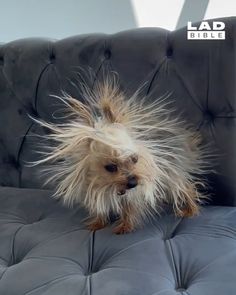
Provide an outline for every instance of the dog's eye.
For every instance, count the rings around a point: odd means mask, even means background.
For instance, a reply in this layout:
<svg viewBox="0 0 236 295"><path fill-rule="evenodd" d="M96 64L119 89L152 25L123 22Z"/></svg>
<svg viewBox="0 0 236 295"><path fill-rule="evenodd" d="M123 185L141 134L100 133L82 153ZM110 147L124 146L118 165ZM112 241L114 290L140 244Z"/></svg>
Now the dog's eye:
<svg viewBox="0 0 236 295"><path fill-rule="evenodd" d="M113 163L109 164L108 164L103 167L109 172L114 173L112 172L117 172L118 169L116 164L111 164Z"/></svg>
<svg viewBox="0 0 236 295"><path fill-rule="evenodd" d="M131 157L131 159L134 164L138 162L138 155L137 154L133 154Z"/></svg>

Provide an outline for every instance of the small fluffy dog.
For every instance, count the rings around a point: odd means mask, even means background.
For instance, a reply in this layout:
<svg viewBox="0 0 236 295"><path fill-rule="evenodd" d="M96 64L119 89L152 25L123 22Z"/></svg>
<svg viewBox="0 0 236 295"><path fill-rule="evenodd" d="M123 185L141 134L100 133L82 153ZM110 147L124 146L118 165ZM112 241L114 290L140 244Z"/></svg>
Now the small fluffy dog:
<svg viewBox="0 0 236 295"><path fill-rule="evenodd" d="M200 200L205 196L199 191L199 187L204 185L198 176L204 172L203 151L200 144L199 135L188 128L176 118L171 120L169 104L163 98L148 104L136 94L128 98L119 89L117 83L108 79L96 86L94 90L86 89L83 94L84 103L67 95L61 98L66 107L66 115L67 119L66 123L57 124L37 121L51 131L46 137L55 142L36 164L50 163L48 170L53 173L47 182L56 181L55 197L60 198L68 205L74 205L78 203L87 208L90 216L87 227L91 230L99 230L108 224L111 213L117 215L118 219L114 228L114 233L119 234L131 232L141 225L144 218L148 215L159 211L162 203L169 203L177 216L192 216L198 213Z"/></svg>

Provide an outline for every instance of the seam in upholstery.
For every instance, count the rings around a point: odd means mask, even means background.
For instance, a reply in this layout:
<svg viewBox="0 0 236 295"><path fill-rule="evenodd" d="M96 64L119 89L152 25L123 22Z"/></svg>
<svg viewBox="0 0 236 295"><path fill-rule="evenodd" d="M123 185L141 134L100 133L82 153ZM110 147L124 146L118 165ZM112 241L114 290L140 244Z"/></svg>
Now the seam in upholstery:
<svg viewBox="0 0 236 295"><path fill-rule="evenodd" d="M168 255L170 258L170 267L172 268L172 272L174 276L176 285L175 287L177 287L181 285L181 280L178 274L177 269L177 268L174 256L171 240L170 239L165 241L167 247L166 247Z"/></svg>
<svg viewBox="0 0 236 295"><path fill-rule="evenodd" d="M157 67L156 66L156 71L154 73L152 77L148 88L146 94L147 96L150 93L152 85L156 76L159 72L161 67L166 60L167 62L167 56L164 56ZM169 48L170 46L170 33L168 30L166 33L166 48Z"/></svg>
<svg viewBox="0 0 236 295"><path fill-rule="evenodd" d="M148 239L142 240L134 243L131 245L130 245L127 247L117 252L107 259L105 263L100 266L100 268L103 268L108 262L115 257L119 256L122 253L128 250L133 247L148 241L154 240L153 241L157 239L158 238L150 238Z"/></svg>
<svg viewBox="0 0 236 295"><path fill-rule="evenodd" d="M23 147L23 145L26 139L26 137L30 131L32 127L35 124L32 122L26 131L25 135L23 137L19 146L17 155L16 160L17 165L19 162L20 157ZM22 173L22 169L17 170L19 171L18 181L19 183L19 189L21 186L21 181Z"/></svg>
<svg viewBox="0 0 236 295"><path fill-rule="evenodd" d="M96 82L98 78L98 76L102 68L104 63L105 63L106 59L107 58L103 58L103 59L99 66L98 65L98 69L96 71L92 85L92 89L93 91Z"/></svg>
<svg viewBox="0 0 236 295"><path fill-rule="evenodd" d="M217 139L215 135L215 130L213 128L214 122L213 120L209 127L210 131L209 133L211 133L211 135L215 142L217 142Z"/></svg>
<svg viewBox="0 0 236 295"><path fill-rule="evenodd" d="M214 116L214 118L221 119L235 119L236 117L236 116L230 116L232 115L228 116L224 116L218 115L216 116Z"/></svg>
<svg viewBox="0 0 236 295"><path fill-rule="evenodd" d="M51 64L52 63L47 63L44 67L40 73L38 77L37 84L36 82L35 96L34 100L33 105L37 113L37 106L38 94L39 84L43 74L44 74L44 73L48 68Z"/></svg>
<svg viewBox="0 0 236 295"><path fill-rule="evenodd" d="M82 271L83 269L82 265L78 262L72 259L66 257L52 256L44 256L40 257L34 256L30 256L32 257L27 257L22 260L24 261L33 259L44 260L49 260L53 259L58 260L66 260L67 262L71 262L77 266L79 266L81 269Z"/></svg>
<svg viewBox="0 0 236 295"><path fill-rule="evenodd" d="M5 71L2 71L2 72L9 87L12 93L19 103L19 104L23 106L26 111L27 109L26 105L22 102L16 94L12 87L12 85L9 80L6 74L5 75Z"/></svg>
<svg viewBox="0 0 236 295"><path fill-rule="evenodd" d="M7 269L5 269L0 277L0 281L1 280L7 271L8 269L8 267L5 268Z"/></svg>
<svg viewBox="0 0 236 295"><path fill-rule="evenodd" d="M190 277L192 278L189 278L189 282L192 282L195 278L198 275L203 271L213 264L217 261L221 260L223 258L227 257L227 256L232 254L232 253L236 252L236 249L233 249L232 251L225 254L219 257L217 255L217 258L210 262L195 273Z"/></svg>
<svg viewBox="0 0 236 295"><path fill-rule="evenodd" d="M16 224L24 226L27 225L25 223L16 221L7 221L8 226L10 224ZM0 218L0 220L5 220L3 221L7 220L5 219Z"/></svg>
<svg viewBox="0 0 236 295"><path fill-rule="evenodd" d="M96 274L100 274L100 273L105 271L118 269L119 271L119 269L123 271L128 271L136 273L145 274L149 274L147 275L152 276L156 278L159 277L164 279L168 281L173 285L173 281L171 281L168 277L158 274L159 275L150 272L144 271L140 271L138 270L125 267L126 268L122 267L116 267L118 266L113 267L115 266L111 267L112 266L104 268L99 268L99 272L92 274L95 276Z"/></svg>
<svg viewBox="0 0 236 295"><path fill-rule="evenodd" d="M5 219L9 218L9 219L13 217L14 217L20 220L24 220L26 222L28 221L23 217L14 213L11 212L11 213L7 211L1 211L0 209L0 220L4 219L5 218ZM4 215L6 216L3 218L2 218ZM7 217L8 216L10 217Z"/></svg>
<svg viewBox="0 0 236 295"><path fill-rule="evenodd" d="M59 282L67 279L72 276L78 276L78 274L76 273L72 273L70 274L64 275L51 280L41 285L30 290L23 294L25 295L29 295L33 292L35 292L35 291L40 289L46 286L53 284L58 281Z"/></svg>
<svg viewBox="0 0 236 295"><path fill-rule="evenodd" d="M103 58L102 62L101 63L96 72L94 80L92 85L92 89L93 89L96 82L98 78L99 73L101 72L102 68L104 68L104 65L106 62L111 64L111 62L112 61L105 59L107 58ZM107 68L104 69L104 70L105 71ZM109 66L112 67L111 65Z"/></svg>
<svg viewBox="0 0 236 295"><path fill-rule="evenodd" d="M177 230L182 222L183 221L183 217L182 219L181 217L175 225L173 229L172 228L171 236L172 236L176 235L177 231Z"/></svg>
<svg viewBox="0 0 236 295"><path fill-rule="evenodd" d="M4 258L0 256L0 258L3 262L8 263L8 261Z"/></svg>
<svg viewBox="0 0 236 295"><path fill-rule="evenodd" d="M70 234L70 233L82 230L84 230L84 229L80 227L81 228L77 228L69 231L66 231L56 234L51 238L41 241L30 249L29 250L27 254L27 255L30 254L31 251L36 249L40 246L47 244L47 243L59 238L60 238L65 235Z"/></svg>
<svg viewBox="0 0 236 295"><path fill-rule="evenodd" d="M200 131L203 126L205 121L204 118L199 122L199 124L197 126L196 130L199 131Z"/></svg>
<svg viewBox="0 0 236 295"><path fill-rule="evenodd" d="M149 294L151 295L159 295L168 291L173 291L170 289L164 289L157 292Z"/></svg>
<svg viewBox="0 0 236 295"><path fill-rule="evenodd" d="M176 66L174 67L176 74L176 75L182 83L185 89L188 93L190 97L190 98L194 104L202 113L204 112L201 107L196 101L192 90L190 90L189 86L188 86L178 68Z"/></svg>
<svg viewBox="0 0 236 295"><path fill-rule="evenodd" d="M210 81L210 49L208 52L208 58L207 75L207 80L206 97L206 109L209 110L209 97ZM214 118L236 118L236 116L216 116L218 115L214 116ZM227 103L229 108L232 110L230 111L234 111L232 107L231 108L231 104L227 101L229 100L226 100Z"/></svg>
<svg viewBox="0 0 236 295"><path fill-rule="evenodd" d="M190 235L203 237L218 238L222 238L222 237L230 239L234 241L236 241L236 236L235 238L233 237L228 236L223 234L219 235L215 235L217 234L213 235L212 233L212 235L205 233L200 233L186 232L182 232L184 233L179 233L178 236L183 236L185 235L192 236Z"/></svg>
<svg viewBox="0 0 236 295"><path fill-rule="evenodd" d="M85 280L85 285L84 283L83 289L82 289L80 294L73 294L76 295L84 295L82 294L86 295L90 295L91 293L85 292L89 290L87 289L91 287L88 282L88 275ZM90 290L88 291L90 292Z"/></svg>
<svg viewBox="0 0 236 295"><path fill-rule="evenodd" d="M87 291L88 291L87 295L91 295L92 294L91 291L91 275L88 275L87 278Z"/></svg>
<svg viewBox="0 0 236 295"><path fill-rule="evenodd" d="M108 60L105 56L102 60L95 73L94 79L92 85L92 91L94 88L94 86L98 78L98 76L103 67L106 62L109 63L109 66L111 69L115 67L113 67L110 57ZM108 43L108 36L106 36L106 39L104 41L104 51L109 48ZM107 69L106 67L105 70ZM111 71L112 73L112 70Z"/></svg>
<svg viewBox="0 0 236 295"><path fill-rule="evenodd" d="M15 233L14 233L12 241L11 250L11 255L10 262L8 262L6 261L7 264L10 265L8 264L12 265L14 263L15 259L15 255L14 251L15 241L17 233L21 230L24 225L20 225L22 226L19 226ZM1 276L0 279L1 280L9 268L7 266L5 270L5 272L4 270Z"/></svg>
<svg viewBox="0 0 236 295"><path fill-rule="evenodd" d="M154 69L154 73L150 81L146 94L147 96L150 93L151 89L152 86L155 79L157 75L160 71L161 68L165 61L167 61L167 57L165 55L160 62L156 67L156 69Z"/></svg>
<svg viewBox="0 0 236 295"><path fill-rule="evenodd" d="M95 235L95 231L94 231L90 233L89 249L89 255L88 270L87 269L88 274L91 274L93 268L94 252L94 247Z"/></svg>
<svg viewBox="0 0 236 295"><path fill-rule="evenodd" d="M20 225L14 234L12 241L11 252L11 264L10 262L11 266L15 261L15 248L14 250L15 246L15 243L17 234L18 234L23 227L25 225L21 225L21 227Z"/></svg>

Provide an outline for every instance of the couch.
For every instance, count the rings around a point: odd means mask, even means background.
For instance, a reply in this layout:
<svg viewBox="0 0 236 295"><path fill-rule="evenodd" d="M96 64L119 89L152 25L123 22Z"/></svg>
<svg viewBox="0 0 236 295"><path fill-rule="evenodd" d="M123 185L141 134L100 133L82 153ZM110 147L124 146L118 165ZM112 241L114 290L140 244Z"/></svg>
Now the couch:
<svg viewBox="0 0 236 295"><path fill-rule="evenodd" d="M0 295L111 295L173 295L177 294L194 295L236 295L236 156L236 111L236 17L220 19L226 23L226 40L195 40L190 41L186 39L186 27L172 32L159 28L143 28L120 32L114 35L98 34L81 35L59 40L51 40L39 38L22 39L0 45ZM50 94L58 95L62 89L79 99L80 87L79 80L85 69L90 69L93 73L94 80L99 79L106 70L118 72L121 85L130 94L143 84L142 91L148 98L155 99L166 93L170 93L169 97L177 113L199 130L205 142L213 143L218 155L213 161L215 172L207 175L209 187L210 200L207 205L203 206L199 215L192 218L176 218L171 211L146 221L144 228L129 234L117 235L112 233L112 224L104 229L94 232L88 231L82 222L87 213L80 207L68 208L52 197L53 187L44 187L38 168L26 164L37 158L35 151L39 140L36 134L44 134L45 130L33 122L30 116L47 120L55 120L54 114L58 110L57 99Z"/></svg>

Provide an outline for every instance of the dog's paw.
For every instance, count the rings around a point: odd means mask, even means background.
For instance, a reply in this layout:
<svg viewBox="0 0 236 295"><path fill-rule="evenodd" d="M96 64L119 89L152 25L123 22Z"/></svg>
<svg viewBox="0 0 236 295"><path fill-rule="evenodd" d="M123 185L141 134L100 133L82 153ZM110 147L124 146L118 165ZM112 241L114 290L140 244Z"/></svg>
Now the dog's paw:
<svg viewBox="0 0 236 295"><path fill-rule="evenodd" d="M119 235L120 234L125 234L133 232L135 229L133 225L132 227L132 225L128 223L122 222L123 223L119 223L113 230L113 234L114 233Z"/></svg>
<svg viewBox="0 0 236 295"><path fill-rule="evenodd" d="M199 214L199 211L200 207L196 204L193 206L187 206L183 208L178 212L177 211L177 216L180 217L191 217L195 216Z"/></svg>
<svg viewBox="0 0 236 295"><path fill-rule="evenodd" d="M106 222L103 222L105 221L98 219L94 219L96 220L93 220L87 223L87 229L91 231L94 231L102 229L107 226Z"/></svg>

